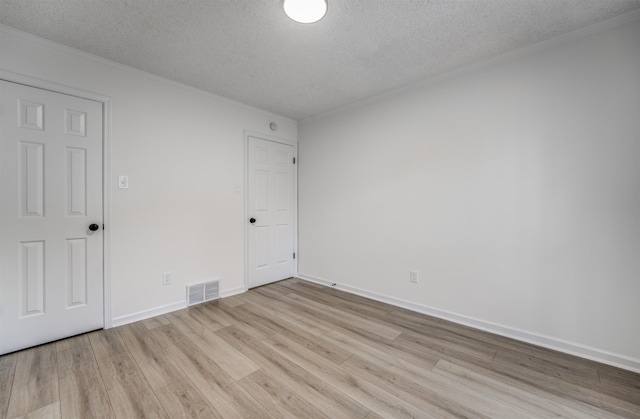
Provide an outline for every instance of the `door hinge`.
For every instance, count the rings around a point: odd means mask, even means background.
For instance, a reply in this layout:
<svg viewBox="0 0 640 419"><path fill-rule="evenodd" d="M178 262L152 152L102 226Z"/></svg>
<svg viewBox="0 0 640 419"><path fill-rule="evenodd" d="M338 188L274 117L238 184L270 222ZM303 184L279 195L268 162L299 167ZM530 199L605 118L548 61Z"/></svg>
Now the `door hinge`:
<svg viewBox="0 0 640 419"><path fill-rule="evenodd" d="M293 157L293 164L296 164L296 159L297 158Z"/></svg>
<svg viewBox="0 0 640 419"><path fill-rule="evenodd" d="M102 227L104 231L105 228L105 225L103 223Z"/></svg>
<svg viewBox="0 0 640 419"><path fill-rule="evenodd" d="M296 254L294 251L293 255L293 259L296 259Z"/></svg>

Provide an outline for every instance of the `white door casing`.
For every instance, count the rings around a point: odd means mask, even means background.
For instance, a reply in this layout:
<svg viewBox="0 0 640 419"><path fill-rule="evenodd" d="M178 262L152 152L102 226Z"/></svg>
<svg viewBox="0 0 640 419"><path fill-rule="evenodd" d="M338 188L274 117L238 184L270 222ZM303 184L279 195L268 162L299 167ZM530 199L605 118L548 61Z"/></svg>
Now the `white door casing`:
<svg viewBox="0 0 640 419"><path fill-rule="evenodd" d="M292 145L249 136L247 154L248 158L247 189L248 236L247 254L248 264L248 288L255 287L290 277L295 274L295 262L294 258L295 246L295 166L294 161L295 151ZM252 224L251 219L255 220Z"/></svg>
<svg viewBox="0 0 640 419"><path fill-rule="evenodd" d="M0 81L0 354L5 353L103 327L103 191L102 187L103 103L4 81ZM89 224L98 224L98 231L89 231Z"/></svg>

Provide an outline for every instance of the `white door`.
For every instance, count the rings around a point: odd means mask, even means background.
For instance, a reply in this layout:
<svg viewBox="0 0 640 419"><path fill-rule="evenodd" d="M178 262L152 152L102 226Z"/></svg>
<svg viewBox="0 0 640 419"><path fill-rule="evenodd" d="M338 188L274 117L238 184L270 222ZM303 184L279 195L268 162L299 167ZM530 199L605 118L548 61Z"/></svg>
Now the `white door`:
<svg viewBox="0 0 640 419"><path fill-rule="evenodd" d="M103 327L103 252L102 165L102 103L4 81L0 81L0 354L6 353Z"/></svg>
<svg viewBox="0 0 640 419"><path fill-rule="evenodd" d="M294 146L252 137L249 137L248 142L248 233L248 277L249 287L255 287L290 277L295 274L294 248L295 220L295 183Z"/></svg>

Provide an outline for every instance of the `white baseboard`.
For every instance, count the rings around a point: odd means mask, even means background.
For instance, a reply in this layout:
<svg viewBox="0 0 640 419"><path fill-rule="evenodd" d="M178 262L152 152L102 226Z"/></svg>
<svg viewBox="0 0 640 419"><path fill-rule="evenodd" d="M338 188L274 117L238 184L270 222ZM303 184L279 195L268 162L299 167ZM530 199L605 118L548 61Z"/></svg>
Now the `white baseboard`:
<svg viewBox="0 0 640 419"><path fill-rule="evenodd" d="M298 273L298 278L334 288L371 299L453 322L517 340L547 348L636 372L640 372L640 359L637 359L564 340L528 331L494 323L471 317L404 300L380 294L348 285L334 282L326 279L303 273Z"/></svg>
<svg viewBox="0 0 640 419"><path fill-rule="evenodd" d="M112 327L115 327L139 321L186 308L187 306L186 300L182 300L176 302L133 313L126 315L113 318L112 323ZM219 298L225 298L248 291L245 287L239 287L221 292Z"/></svg>
<svg viewBox="0 0 640 419"><path fill-rule="evenodd" d="M220 296L220 298L224 298L243 293L247 291L247 287L240 287L236 288L224 291L221 291Z"/></svg>
<svg viewBox="0 0 640 419"><path fill-rule="evenodd" d="M126 315L113 318L112 322L112 326L115 327L142 320L186 308L186 300L182 300L176 302L133 313Z"/></svg>

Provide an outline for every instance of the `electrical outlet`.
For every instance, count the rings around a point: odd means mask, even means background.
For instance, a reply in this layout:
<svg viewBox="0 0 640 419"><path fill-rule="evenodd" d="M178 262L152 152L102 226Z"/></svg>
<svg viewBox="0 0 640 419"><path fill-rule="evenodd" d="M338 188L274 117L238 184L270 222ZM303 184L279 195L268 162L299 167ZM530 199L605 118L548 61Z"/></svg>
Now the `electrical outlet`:
<svg viewBox="0 0 640 419"><path fill-rule="evenodd" d="M118 176L118 188L121 189L128 189L129 185L128 178L128 176Z"/></svg>
<svg viewBox="0 0 640 419"><path fill-rule="evenodd" d="M410 272L410 281L411 283L415 283L417 284L419 282L418 271L412 270Z"/></svg>
<svg viewBox="0 0 640 419"><path fill-rule="evenodd" d="M163 285L168 285L172 284L173 277L173 273L169 271L167 271L163 273Z"/></svg>

